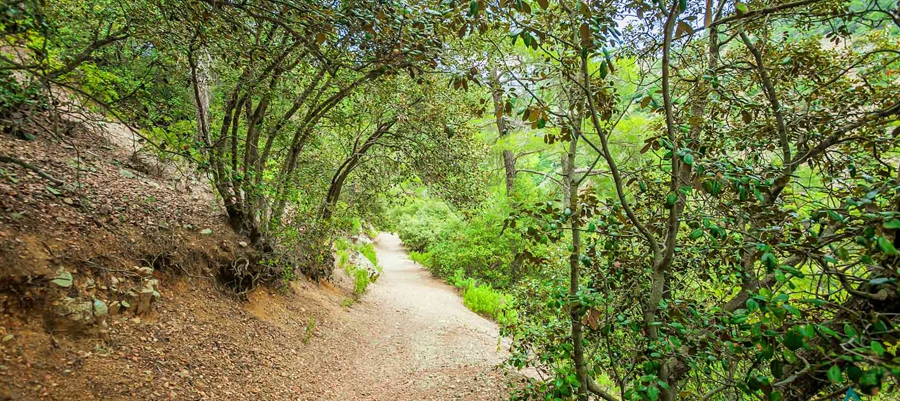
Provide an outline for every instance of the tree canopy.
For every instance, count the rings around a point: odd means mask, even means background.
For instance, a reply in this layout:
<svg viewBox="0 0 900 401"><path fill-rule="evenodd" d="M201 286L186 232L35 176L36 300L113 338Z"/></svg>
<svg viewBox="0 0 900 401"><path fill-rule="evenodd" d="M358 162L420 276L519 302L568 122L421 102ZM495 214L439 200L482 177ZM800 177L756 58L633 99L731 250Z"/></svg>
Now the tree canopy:
<svg viewBox="0 0 900 401"><path fill-rule="evenodd" d="M361 218L397 231L433 273L466 287L501 291L502 305L489 310L513 343L509 366L535 369L541 377L514 391L515 399L692 400L770 400L889 399L900 374L897 328L900 316L900 3L888 0L506 0L252 1L175 0L145 2L14 0L1 13L0 118L49 101L52 88L70 90L81 107L95 108L126 122L159 154L186 162L207 175L234 230L247 235L262 254L290 250L284 264L318 278L331 275L331 238Z"/></svg>

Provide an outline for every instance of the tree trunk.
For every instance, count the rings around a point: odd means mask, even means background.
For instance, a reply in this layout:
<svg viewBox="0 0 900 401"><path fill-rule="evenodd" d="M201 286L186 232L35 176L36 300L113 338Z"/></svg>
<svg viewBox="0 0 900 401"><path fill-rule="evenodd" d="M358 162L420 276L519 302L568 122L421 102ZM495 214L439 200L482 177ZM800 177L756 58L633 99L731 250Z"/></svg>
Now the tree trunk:
<svg viewBox="0 0 900 401"><path fill-rule="evenodd" d="M490 82L495 116L495 121L500 140L509 138L509 134L504 116L505 104L503 100L503 90L498 69L496 66L492 69ZM516 173L515 157L512 150L506 149L502 153L502 161L505 173L505 186L507 199L509 199L513 207L515 207L513 200L514 189ZM513 243L510 248L510 253L514 256L510 264L510 281L513 282L517 281L521 264L521 257L519 256L517 244Z"/></svg>
<svg viewBox="0 0 900 401"><path fill-rule="evenodd" d="M571 212L570 218L572 243L572 250L569 256L570 273L569 290L570 299L574 299L579 289L581 248L580 239L580 233L577 221L578 190L579 182L575 174L575 161L578 137L573 137L569 144L569 148L565 159L563 180L566 184L564 195L564 204ZM588 401L588 378L584 359L583 330L581 318L583 313L582 306L570 301L569 308L571 323L571 331L573 350L573 358L579 383L577 393L579 401Z"/></svg>
<svg viewBox="0 0 900 401"><path fill-rule="evenodd" d="M491 80L490 82L495 115L495 121L498 131L499 138L502 140L508 138L509 134L504 116L505 104L503 100L503 90L498 71L496 65L491 72ZM512 199L516 174L515 156L511 150L505 149L502 154L502 159L505 172L506 193L507 197Z"/></svg>
<svg viewBox="0 0 900 401"><path fill-rule="evenodd" d="M333 176L326 198L323 204L320 216L322 220L330 220L339 199L342 188L348 176L359 164L362 158L370 148L374 146L383 135L387 133L396 121L395 118L387 122L379 124L375 132L368 137L361 147L354 147L353 151L349 157L344 161Z"/></svg>

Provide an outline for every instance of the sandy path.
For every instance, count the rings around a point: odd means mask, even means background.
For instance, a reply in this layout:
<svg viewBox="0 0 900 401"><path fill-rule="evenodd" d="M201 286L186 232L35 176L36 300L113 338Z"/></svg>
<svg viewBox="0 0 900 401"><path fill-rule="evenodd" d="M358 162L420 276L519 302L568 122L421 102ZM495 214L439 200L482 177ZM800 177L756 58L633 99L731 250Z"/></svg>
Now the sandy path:
<svg viewBox="0 0 900 401"><path fill-rule="evenodd" d="M468 310L454 289L433 277L419 265L409 260L398 236L382 233L376 240L377 259L385 271L378 282L370 286L362 301L353 306L341 330L331 331L320 345L342 344L353 349L335 350L334 370L322 371L319 383L329 383L316 397L335 400L500 400L508 397L502 374L494 368L502 361L503 354L498 345L498 329L496 324Z"/></svg>

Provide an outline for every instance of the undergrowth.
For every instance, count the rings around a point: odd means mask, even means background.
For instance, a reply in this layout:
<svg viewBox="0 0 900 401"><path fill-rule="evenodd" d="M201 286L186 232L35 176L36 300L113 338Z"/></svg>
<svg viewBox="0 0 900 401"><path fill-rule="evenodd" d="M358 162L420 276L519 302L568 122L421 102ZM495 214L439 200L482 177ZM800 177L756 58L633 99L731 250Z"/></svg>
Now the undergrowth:
<svg viewBox="0 0 900 401"><path fill-rule="evenodd" d="M347 276L353 279L353 292L356 297L363 295L370 284L378 278L370 277L370 273L366 269L360 268L350 261L350 256L352 252L359 252L374 265L380 274L381 268L377 263L377 258L373 243L355 245L343 238L339 238L335 243L335 249L337 253L337 266L343 270Z"/></svg>
<svg viewBox="0 0 900 401"><path fill-rule="evenodd" d="M510 304L508 301L511 297L507 294L495 289L489 284L485 283L481 284L474 278L466 276L465 271L461 269L457 269L446 281L459 290L463 298L463 302L465 306L474 312L503 324L510 322L514 317L510 314L515 312L509 308Z"/></svg>

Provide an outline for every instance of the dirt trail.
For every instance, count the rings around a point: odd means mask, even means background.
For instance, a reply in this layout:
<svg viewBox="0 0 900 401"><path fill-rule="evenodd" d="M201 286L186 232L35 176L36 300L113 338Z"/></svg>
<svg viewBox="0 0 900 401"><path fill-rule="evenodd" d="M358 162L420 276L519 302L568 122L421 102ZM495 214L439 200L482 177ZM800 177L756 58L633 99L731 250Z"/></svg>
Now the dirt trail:
<svg viewBox="0 0 900 401"><path fill-rule="evenodd" d="M396 235L382 234L375 240L378 259L385 272L359 303L353 306L343 329L329 333L322 346L331 342L349 344L352 349L343 349L335 355L338 370L324 371L320 381L334 386L318 394L322 399L345 400L505 400L507 392L503 375L494 368L502 361L503 353L498 345L498 328L494 323L468 310L454 289L431 276L425 269L410 260Z"/></svg>

